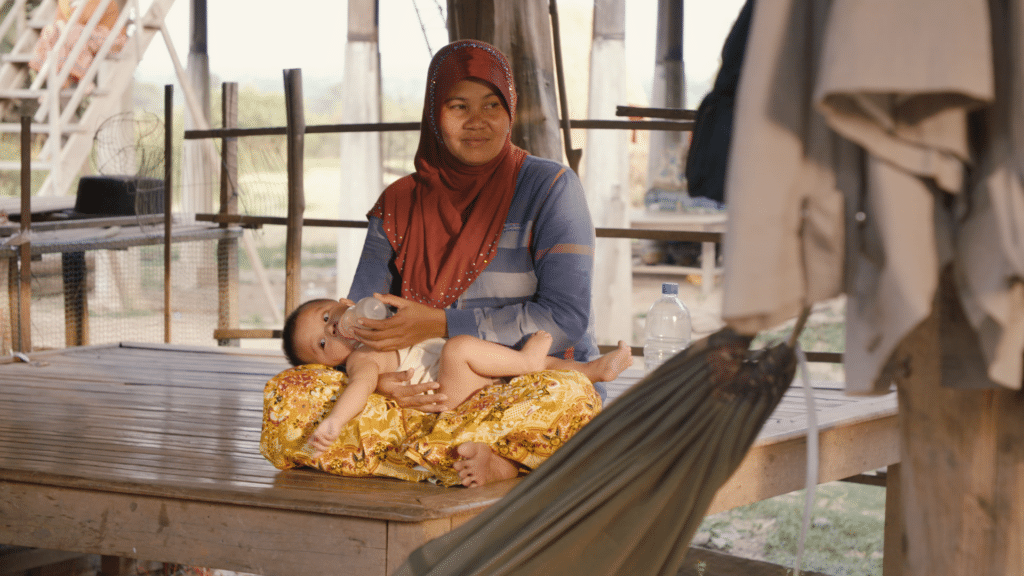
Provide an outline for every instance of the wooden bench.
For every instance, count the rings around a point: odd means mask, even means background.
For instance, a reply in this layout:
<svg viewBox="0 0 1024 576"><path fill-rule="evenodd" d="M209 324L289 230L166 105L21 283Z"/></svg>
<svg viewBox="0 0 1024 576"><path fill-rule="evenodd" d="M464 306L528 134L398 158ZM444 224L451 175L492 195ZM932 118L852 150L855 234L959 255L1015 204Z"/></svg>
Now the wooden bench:
<svg viewBox="0 0 1024 576"><path fill-rule="evenodd" d="M712 214L663 212L640 210L634 210L630 216L630 227L639 230L663 230L725 234L727 217L725 213ZM716 254L716 245L719 241L701 241L700 267L663 264L641 264L633 267L633 274L652 274L684 276L689 275L698 275L701 280L702 294L706 297L712 292L717 281L724 271L718 264Z"/></svg>
<svg viewBox="0 0 1024 576"><path fill-rule="evenodd" d="M75 348L32 354L32 363L12 362L0 366L0 544L143 559L272 575L311 575L346 573L386 575L394 571L414 548L466 521L506 494L516 480L476 489L448 488L383 479L348 479L308 470L277 471L259 455L263 387L267 380L286 366L279 352L225 348L196 348L155 344L124 344ZM859 401L827 387L817 390L821 422L822 483L897 463L896 399L890 396ZM799 392L790 393L735 476L718 494L712 513L804 487L805 410ZM640 376L634 368L609 388L615 397Z"/></svg>

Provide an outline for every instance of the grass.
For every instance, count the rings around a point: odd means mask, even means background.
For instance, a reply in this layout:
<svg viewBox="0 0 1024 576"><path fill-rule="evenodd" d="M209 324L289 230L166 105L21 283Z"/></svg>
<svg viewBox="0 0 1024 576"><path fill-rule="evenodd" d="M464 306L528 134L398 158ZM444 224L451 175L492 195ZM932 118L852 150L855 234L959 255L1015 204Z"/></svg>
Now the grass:
<svg viewBox="0 0 1024 576"><path fill-rule="evenodd" d="M834 482L818 486L810 527L805 539L802 569L838 576L881 576L884 533L885 490L880 487L844 482ZM793 565L800 536L804 507L804 491L801 490L710 516L705 519L694 541L695 545L739 556L758 559L789 567Z"/></svg>

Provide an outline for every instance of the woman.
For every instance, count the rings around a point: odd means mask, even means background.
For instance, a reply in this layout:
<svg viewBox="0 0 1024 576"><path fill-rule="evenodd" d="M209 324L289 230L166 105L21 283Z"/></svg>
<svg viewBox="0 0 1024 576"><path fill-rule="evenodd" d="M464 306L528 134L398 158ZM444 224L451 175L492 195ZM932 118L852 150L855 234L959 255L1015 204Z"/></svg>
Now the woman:
<svg viewBox="0 0 1024 576"><path fill-rule="evenodd" d="M587 362L598 354L591 319L591 289L595 232L578 176L559 163L530 156L511 142L510 129L516 114L516 94L511 70L505 57L495 48L478 40L455 41L438 52L429 68L419 147L415 159L416 172L389 185L369 214L369 232L348 298L357 300L375 293L391 294L385 301L399 310L391 319L363 323L369 329L356 332L362 342L379 350L396 350L430 338L467 334L518 348L530 334L542 329L554 336L552 354Z"/></svg>
<svg viewBox="0 0 1024 576"><path fill-rule="evenodd" d="M467 334L519 348L531 333L543 330L553 335L552 353L585 362L598 354L590 321L594 231L580 182L571 170L555 162L533 157L511 143L510 130L516 111L516 95L511 70L505 57L490 44L468 39L450 44L437 53L429 68L416 172L388 186L370 213L368 234L349 298L356 301L373 293L398 310L389 320L361 320L365 329L354 331L362 343L383 352L405 348L431 338ZM547 458L600 410L601 400L590 381L577 372L539 372L481 390L453 410L436 416L423 411L438 411L441 405L428 393L437 383L404 386L397 375L383 376L363 413L349 424L334 446L315 459L301 448L345 384L344 375L321 366L302 366L273 379L266 388L262 453L279 468L303 465L350 476L377 475L417 480L432 476L444 484L480 485L528 471Z"/></svg>

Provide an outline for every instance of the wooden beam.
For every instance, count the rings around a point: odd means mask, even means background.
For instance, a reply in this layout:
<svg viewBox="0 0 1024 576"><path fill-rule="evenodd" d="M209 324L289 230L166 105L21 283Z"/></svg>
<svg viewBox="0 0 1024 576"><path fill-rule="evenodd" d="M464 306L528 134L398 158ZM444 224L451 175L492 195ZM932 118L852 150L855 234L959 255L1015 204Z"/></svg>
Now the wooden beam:
<svg viewBox="0 0 1024 576"><path fill-rule="evenodd" d="M570 119L572 128L588 129L655 130L678 131L692 131L693 121L646 120ZM419 131L420 122L375 122L373 123L354 123L311 125L305 126L305 134L326 134L333 133ZM263 127L261 128L234 128L228 129L220 128L204 130L185 130L184 140L213 138L269 136L283 136L287 134L287 127Z"/></svg>
<svg viewBox="0 0 1024 576"><path fill-rule="evenodd" d="M263 339L278 338L282 338L282 330L274 329L249 329L229 328L225 329L219 328L214 331L214 338L218 340L233 340L245 338L258 338Z"/></svg>
<svg viewBox="0 0 1024 576"><path fill-rule="evenodd" d="M344 566L344 573L384 576L388 547L388 521L322 514L311 514L267 507L242 506L188 499L174 499L12 482L0 483L0 507L9 512L4 537L13 544L98 553L109 556L164 561L259 574L297 574L316 576L339 573L338 566ZM273 526L258 544L253 538L254 529ZM209 518L218 518L215 530L204 522Z"/></svg>
<svg viewBox="0 0 1024 576"><path fill-rule="evenodd" d="M620 106L616 107L616 116L658 118L662 119L683 120L695 120L696 116L696 111L687 109L677 108L659 108L628 106Z"/></svg>

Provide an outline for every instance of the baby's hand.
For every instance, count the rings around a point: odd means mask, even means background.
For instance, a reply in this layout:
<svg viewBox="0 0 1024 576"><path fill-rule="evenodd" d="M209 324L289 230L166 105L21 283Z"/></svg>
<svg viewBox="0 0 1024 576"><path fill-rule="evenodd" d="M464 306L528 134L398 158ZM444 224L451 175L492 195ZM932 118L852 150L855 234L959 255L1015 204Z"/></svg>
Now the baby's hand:
<svg viewBox="0 0 1024 576"><path fill-rule="evenodd" d="M317 427L307 444L306 448L314 458L318 457L332 445L339 438L342 428L342 424L331 418L327 418Z"/></svg>

